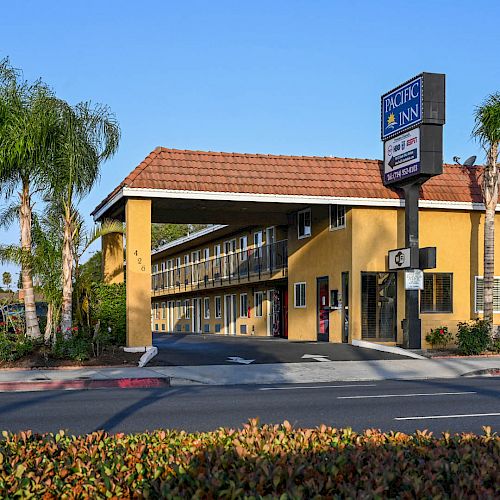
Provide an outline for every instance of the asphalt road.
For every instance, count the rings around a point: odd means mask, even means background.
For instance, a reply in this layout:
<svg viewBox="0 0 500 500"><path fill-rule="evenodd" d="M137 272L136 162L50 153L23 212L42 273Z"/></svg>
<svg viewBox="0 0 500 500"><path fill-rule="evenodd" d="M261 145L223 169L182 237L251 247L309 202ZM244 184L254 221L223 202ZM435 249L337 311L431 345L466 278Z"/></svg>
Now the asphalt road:
<svg viewBox="0 0 500 500"><path fill-rule="evenodd" d="M168 335L154 334L154 345L158 347L159 353L149 364L149 366L187 366L232 364L230 358L239 358L250 361L254 364L277 363L318 362L310 356L317 355L331 361L353 361L407 359L410 363L413 359L395 354L358 347L348 344L321 342L296 342L278 338L268 337L246 337L240 336L180 334Z"/></svg>
<svg viewBox="0 0 500 500"><path fill-rule="evenodd" d="M63 429L76 434L102 429L112 432L136 432L161 428L174 428L196 431L212 430L220 426L239 427L250 418L257 417L264 423L279 423L286 419L297 426L314 427L323 424L360 430L371 428L409 432L419 429L458 432L470 431L481 432L482 425L488 425L498 432L500 428L500 378L462 378L457 379L414 381L341 382L326 384L266 386L187 386L162 389L125 389L77 391L56 391L0 394L0 430L18 431L29 429L38 432L53 432Z"/></svg>

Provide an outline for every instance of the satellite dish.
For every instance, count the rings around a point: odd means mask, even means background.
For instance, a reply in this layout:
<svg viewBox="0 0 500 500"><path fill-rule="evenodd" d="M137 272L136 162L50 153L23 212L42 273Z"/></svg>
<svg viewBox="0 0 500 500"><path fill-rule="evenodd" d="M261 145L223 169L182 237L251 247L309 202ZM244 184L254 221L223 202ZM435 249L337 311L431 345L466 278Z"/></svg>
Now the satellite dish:
<svg viewBox="0 0 500 500"><path fill-rule="evenodd" d="M471 156L464 161L463 165L467 167L471 167L473 166L475 162L477 157L475 156Z"/></svg>

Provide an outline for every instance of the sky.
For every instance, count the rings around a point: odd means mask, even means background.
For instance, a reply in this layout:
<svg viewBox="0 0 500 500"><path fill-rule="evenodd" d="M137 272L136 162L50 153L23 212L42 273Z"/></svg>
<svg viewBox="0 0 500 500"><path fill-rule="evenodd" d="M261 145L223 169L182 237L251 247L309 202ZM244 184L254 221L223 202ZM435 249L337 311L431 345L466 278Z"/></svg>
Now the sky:
<svg viewBox="0 0 500 500"><path fill-rule="evenodd" d="M424 0L405 2L361 0L282 0L224 1L80 0L3 2L0 20L0 58L9 57L13 66L22 69L27 80L42 79L53 88L58 96L73 104L88 100L109 105L121 125L122 139L117 155L103 166L100 182L79 206L91 227L90 211L156 146L197 150L370 158L381 158L383 154L380 138L380 95L422 71L445 73L447 106L444 134L444 160L451 163L455 154L463 159L474 154L483 162L485 154L471 138L474 108L489 94L500 90L500 37L498 27L500 4L497 0ZM1 243L18 242L19 234L17 227L0 232ZM0 271L14 270L0 264Z"/></svg>

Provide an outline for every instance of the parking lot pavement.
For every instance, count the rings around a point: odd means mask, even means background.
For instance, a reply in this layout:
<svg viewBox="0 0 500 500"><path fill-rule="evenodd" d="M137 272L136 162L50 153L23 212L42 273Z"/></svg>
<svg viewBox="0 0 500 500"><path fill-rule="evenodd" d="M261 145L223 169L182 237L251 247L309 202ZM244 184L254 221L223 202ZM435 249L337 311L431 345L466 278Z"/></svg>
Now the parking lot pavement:
<svg viewBox="0 0 500 500"><path fill-rule="evenodd" d="M293 363L316 363L324 361L358 361L381 360L413 360L396 354L367 349L346 344L338 344L323 342L296 342L278 338L268 337L250 337L215 335L177 334L170 335L158 334L154 336L154 345L158 347L158 354L147 366L194 366L199 365Z"/></svg>

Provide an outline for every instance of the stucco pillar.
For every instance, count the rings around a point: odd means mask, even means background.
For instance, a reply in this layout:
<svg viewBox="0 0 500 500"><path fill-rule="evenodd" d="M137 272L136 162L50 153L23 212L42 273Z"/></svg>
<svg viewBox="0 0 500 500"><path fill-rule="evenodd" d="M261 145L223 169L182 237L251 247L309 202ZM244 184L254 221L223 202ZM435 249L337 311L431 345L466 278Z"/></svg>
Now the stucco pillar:
<svg viewBox="0 0 500 500"><path fill-rule="evenodd" d="M151 200L137 199L128 199L125 207L126 225L126 308L127 330L127 347L143 347L152 345L152 336L150 315L151 311Z"/></svg>
<svg viewBox="0 0 500 500"><path fill-rule="evenodd" d="M124 279L124 265L123 242L123 235L120 233L113 233L102 236L102 265L104 282L108 284L114 284L123 283Z"/></svg>

